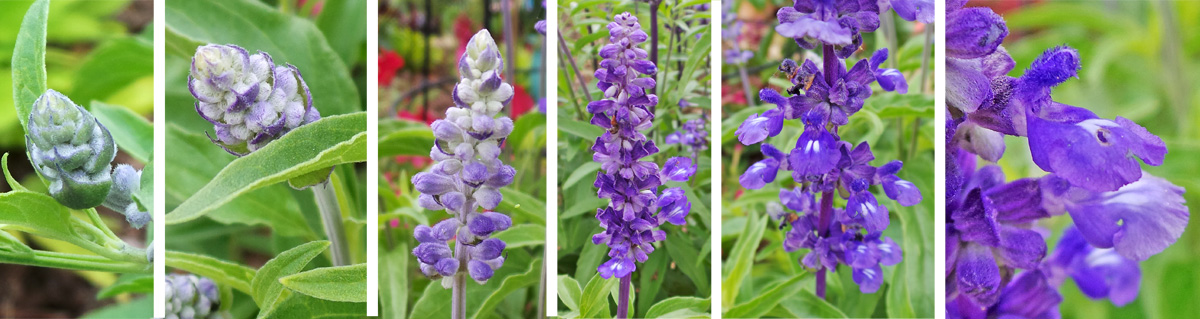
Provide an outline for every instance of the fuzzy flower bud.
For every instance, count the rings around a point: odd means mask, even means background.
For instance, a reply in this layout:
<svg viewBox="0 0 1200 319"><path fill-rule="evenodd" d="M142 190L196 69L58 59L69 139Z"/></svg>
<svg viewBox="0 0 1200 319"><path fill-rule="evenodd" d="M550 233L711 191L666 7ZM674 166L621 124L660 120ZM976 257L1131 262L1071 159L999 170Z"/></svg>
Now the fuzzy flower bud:
<svg viewBox="0 0 1200 319"><path fill-rule="evenodd" d="M51 89L36 100L31 111L26 139L29 158L37 170L49 183L49 193L62 205L75 209L91 208L102 204L112 188L110 165L116 154L116 144L108 130L87 111L60 93Z"/></svg>
<svg viewBox="0 0 1200 319"><path fill-rule="evenodd" d="M220 294L216 285L211 279L190 275L171 274L166 277L167 288L166 293L166 319L200 318L205 319L228 318L229 316L219 310L220 304Z"/></svg>
<svg viewBox="0 0 1200 319"><path fill-rule="evenodd" d="M314 107L309 89L297 68L289 64L282 66L275 65L270 55L261 51L252 55L239 46L210 44L198 48L193 59L188 82L190 92L197 100L195 107L200 116L214 125L216 138L209 138L230 153L240 156L253 152L297 127L320 119L319 113Z"/></svg>
<svg viewBox="0 0 1200 319"><path fill-rule="evenodd" d="M435 140L430 155L436 162L429 171L418 173L410 179L419 194L418 202L423 209L444 210L454 216L440 222L433 227L422 225L415 229L414 236L421 244L412 251L418 257L420 268L428 278L449 280L454 276L469 276L480 284L485 283L503 263L504 242L491 236L510 227L512 222L508 216L493 211L503 199L499 189L510 184L517 171L504 163L499 158L504 141L513 129L513 120L499 114L514 96L513 87L502 78L505 63L495 42L486 30L481 30L470 39L458 64L458 71L461 78L453 90L452 95L455 105L446 111L446 117L431 124ZM456 238L457 243L455 249L450 248L448 241Z"/></svg>

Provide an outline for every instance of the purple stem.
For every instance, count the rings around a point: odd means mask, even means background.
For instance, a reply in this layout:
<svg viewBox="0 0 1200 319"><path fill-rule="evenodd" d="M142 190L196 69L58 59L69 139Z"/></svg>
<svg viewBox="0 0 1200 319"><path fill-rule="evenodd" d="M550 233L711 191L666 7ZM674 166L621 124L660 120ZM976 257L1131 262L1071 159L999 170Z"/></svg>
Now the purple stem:
<svg viewBox="0 0 1200 319"><path fill-rule="evenodd" d="M820 207L819 217L817 226L820 237L825 237L829 235L829 230L831 223L833 212L833 201L834 191L827 191L822 193ZM825 298L826 269L823 267L816 274L816 294L821 300Z"/></svg>
<svg viewBox="0 0 1200 319"><path fill-rule="evenodd" d="M838 67L835 63L840 63L834 52L834 48L832 45L824 44L822 45L823 51L823 69L825 76L826 83L832 85L836 79L841 77L841 74L837 74Z"/></svg>
<svg viewBox="0 0 1200 319"><path fill-rule="evenodd" d="M620 279L619 301L616 316L617 319L621 319L628 318L629 308L629 294L630 290L632 273Z"/></svg>
<svg viewBox="0 0 1200 319"><path fill-rule="evenodd" d="M816 277L816 295L821 299L825 299L826 295L825 296L826 278L826 269L822 268L817 272Z"/></svg>

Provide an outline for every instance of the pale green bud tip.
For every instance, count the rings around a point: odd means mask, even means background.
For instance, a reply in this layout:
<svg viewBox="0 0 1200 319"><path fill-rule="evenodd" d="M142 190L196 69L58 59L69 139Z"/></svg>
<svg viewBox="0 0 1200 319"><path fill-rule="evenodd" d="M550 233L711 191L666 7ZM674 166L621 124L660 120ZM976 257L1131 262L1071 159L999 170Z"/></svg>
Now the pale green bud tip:
<svg viewBox="0 0 1200 319"><path fill-rule="evenodd" d="M49 183L49 193L62 205L76 209L84 209L98 206L104 202L112 185L110 165L116 154L117 147L110 133L88 111L72 102L69 98L54 90L48 90L35 101L29 117L26 138L28 155L35 168Z"/></svg>

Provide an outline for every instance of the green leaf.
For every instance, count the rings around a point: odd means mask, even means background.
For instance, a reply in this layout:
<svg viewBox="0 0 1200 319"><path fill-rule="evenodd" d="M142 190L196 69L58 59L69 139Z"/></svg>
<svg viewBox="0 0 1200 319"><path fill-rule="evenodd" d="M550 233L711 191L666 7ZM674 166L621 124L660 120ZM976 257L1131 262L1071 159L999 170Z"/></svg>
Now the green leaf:
<svg viewBox="0 0 1200 319"><path fill-rule="evenodd" d="M574 49L570 52L577 53L583 53L583 47L590 44L597 45L597 41L601 39L607 38L610 34L608 28L601 28L593 33L585 35L576 40L574 44Z"/></svg>
<svg viewBox="0 0 1200 319"><path fill-rule="evenodd" d="M270 309L266 309L259 312L258 318L279 318L283 319L300 318L330 318L365 318L366 303L338 302L320 299L301 294L295 293L289 290L284 290L280 292L278 306Z"/></svg>
<svg viewBox="0 0 1200 319"><path fill-rule="evenodd" d="M602 128L589 124L589 123L577 121L568 117L560 115L558 123L560 132L564 132L582 138L587 141L592 141L603 134L604 130Z"/></svg>
<svg viewBox="0 0 1200 319"><path fill-rule="evenodd" d="M126 37L111 40L105 42L88 54L87 58L75 73L75 84L71 93L70 98L77 103L84 104L97 100L104 100L141 78L153 77L153 44L134 37Z"/></svg>
<svg viewBox="0 0 1200 319"><path fill-rule="evenodd" d="M344 64L348 66L353 66L365 48L367 26L363 13L367 11L366 0L344 0L325 3L316 22L317 26L327 38L331 47L339 56Z"/></svg>
<svg viewBox="0 0 1200 319"><path fill-rule="evenodd" d="M280 254L263 265L255 274L251 282L251 296L261 309L260 316L264 313L269 313L284 300L283 296L284 286L279 280L283 277L297 273L301 270L313 259L329 247L330 243L326 241L313 241L290 249Z"/></svg>
<svg viewBox="0 0 1200 319"><path fill-rule="evenodd" d="M313 170L339 164L365 161L366 151L365 113L331 116L298 128L253 153L234 160L219 173L208 184L182 203L173 211L167 214L167 224L176 224L203 216L221 205L246 192L283 181L309 172Z"/></svg>
<svg viewBox="0 0 1200 319"><path fill-rule="evenodd" d="M8 168L8 164L7 160L10 153L5 152L0 159L0 167L3 171L5 179L11 189L15 191L29 191L25 187L20 184L11 174Z"/></svg>
<svg viewBox="0 0 1200 319"><path fill-rule="evenodd" d="M165 9L167 29L203 43L237 44L250 52L263 51L268 53L277 65L293 64L303 74L312 94L314 104L324 116L362 111L358 92L347 67L344 63L329 63L340 59L317 27L307 19L285 14L258 1L232 0L215 0L211 1L173 1L166 3ZM194 54L194 49L187 56Z"/></svg>
<svg viewBox="0 0 1200 319"><path fill-rule="evenodd" d="M79 240L75 231L72 227L70 211L48 195L24 191L11 191L0 195L0 224L7 224L6 228L20 230L48 238L66 241Z"/></svg>
<svg viewBox="0 0 1200 319"><path fill-rule="evenodd" d="M153 127L149 121L125 107L112 105L94 100L91 104L91 112L99 122L107 128L121 150L143 163L148 163L153 153Z"/></svg>
<svg viewBox="0 0 1200 319"><path fill-rule="evenodd" d="M519 289L536 286L541 281L542 265L541 259L534 259L530 264L529 268L525 273L509 276L504 279L499 287L490 294L483 302L476 312L473 318L478 319L486 318L491 315L495 307L501 303L506 298L512 295Z"/></svg>
<svg viewBox="0 0 1200 319"><path fill-rule="evenodd" d="M250 268L222 260L203 255L172 251L166 251L166 266L212 279L220 285L230 287L252 295L251 282L257 272Z"/></svg>
<svg viewBox="0 0 1200 319"><path fill-rule="evenodd" d="M166 180L170 181L166 186L166 206L168 210L178 207L180 203L197 192L211 181L215 175L227 166L235 157L213 144L203 135L187 133L170 123L167 128L167 161ZM313 230L307 225L296 201L279 201L278 199L292 196L290 190L287 186L280 184L265 187L242 194L215 209L211 210L207 217L225 224L267 225L277 234L285 236L316 238ZM143 190L153 190L144 186ZM149 175L143 172L144 179Z"/></svg>
<svg viewBox="0 0 1200 319"><path fill-rule="evenodd" d="M544 244L546 235L545 226L534 224L520 224L498 233L492 237L503 240L506 244L506 249L510 249L515 248L531 246L539 246Z"/></svg>
<svg viewBox="0 0 1200 319"><path fill-rule="evenodd" d="M425 126L411 126L383 133L382 131L379 140L379 157L403 155L429 156L435 141L431 129Z"/></svg>
<svg viewBox="0 0 1200 319"><path fill-rule="evenodd" d="M789 295L778 305L788 311L793 317L802 318L847 318L846 314L828 302L818 297L813 293L807 290L799 289L793 295Z"/></svg>
<svg viewBox="0 0 1200 319"><path fill-rule="evenodd" d="M365 263L346 266L319 268L283 277L278 280L283 286L302 294L321 299L345 302L366 302L367 297L366 274L367 268Z"/></svg>
<svg viewBox="0 0 1200 319"><path fill-rule="evenodd" d="M545 225L545 211L546 213L545 203L539 199L509 187L499 188L503 198L496 210L503 212L507 211L524 216L533 222L539 225Z"/></svg>
<svg viewBox="0 0 1200 319"><path fill-rule="evenodd" d="M100 290L97 294L97 299L103 299L112 297L124 293L153 293L154 278L152 274L136 274L130 273L119 276L116 282Z"/></svg>
<svg viewBox="0 0 1200 319"><path fill-rule="evenodd" d="M696 285L698 291L710 291L708 284L710 277L706 270L711 267L706 261L708 260L707 255L701 255L696 248L692 241L685 237L684 233L680 231L673 231L668 237L666 241L667 251L671 258L682 272Z"/></svg>
<svg viewBox="0 0 1200 319"><path fill-rule="evenodd" d="M167 53L178 57L190 59L194 54L198 47L205 45L205 43L182 34L170 28L164 28L165 34L165 48Z"/></svg>
<svg viewBox="0 0 1200 319"><path fill-rule="evenodd" d="M680 309L667 313L663 314L658 317L663 318L670 318L674 319L691 318L709 318L712 316L710 314L702 312L698 312L692 309Z"/></svg>
<svg viewBox="0 0 1200 319"><path fill-rule="evenodd" d="M570 188L586 177L595 177L596 172L601 168L601 164L597 162L589 162L581 165L576 169L571 174L562 185L560 189L568 189Z"/></svg>
<svg viewBox="0 0 1200 319"><path fill-rule="evenodd" d="M802 282L801 280L808 273L801 273L769 290L759 293L758 297L754 298L747 302L733 307L725 311L722 317L737 318L756 318L764 315L780 303L783 298L792 294L800 288L798 284Z"/></svg>
<svg viewBox="0 0 1200 319"><path fill-rule="evenodd" d="M12 76L14 105L17 111L17 116L23 129L27 127L28 118L35 100L47 90L45 62L46 32L47 18L49 11L49 0L40 0L33 3L29 8L22 22L13 50L12 63Z"/></svg>
<svg viewBox="0 0 1200 319"><path fill-rule="evenodd" d="M408 261L410 254L407 243L400 243L397 248L390 251L384 250L380 258L380 268L388 271L382 271L378 274L382 280L379 291L382 308L382 318L406 319L407 313L408 295L412 288L409 280Z"/></svg>
<svg viewBox="0 0 1200 319"><path fill-rule="evenodd" d="M422 296L415 302L411 314L418 314L424 318L451 318L450 310L452 297L450 289L442 288L440 280L433 280L424 289Z"/></svg>
<svg viewBox="0 0 1200 319"><path fill-rule="evenodd" d="M680 296L665 299L657 303L650 307L646 314L645 318L677 318L665 316L666 314L685 309L692 310L698 313L706 313L710 308L711 299L707 298L700 298L694 297Z"/></svg>
<svg viewBox="0 0 1200 319"><path fill-rule="evenodd" d="M3 227L0 227L0 254L2 254L22 258L32 258L34 255L34 251L28 246L22 242L16 237L8 232L3 230Z"/></svg>
<svg viewBox="0 0 1200 319"><path fill-rule="evenodd" d="M726 266L724 270L724 279L722 283L722 287L727 287L730 289L722 289L722 305L732 307L737 297L741 283L749 274L754 261L754 254L762 237L767 221L767 216L756 217L750 216L751 219L746 223L746 227L741 236L734 245L727 259Z"/></svg>
<svg viewBox="0 0 1200 319"><path fill-rule="evenodd" d="M585 318L590 318L609 317L607 296L608 297L611 290L618 285L619 279L615 278L609 279L604 279L598 273L593 275L583 290L579 300L580 312L580 317Z"/></svg>
<svg viewBox="0 0 1200 319"><path fill-rule="evenodd" d="M558 285L558 297L570 310L578 312L579 310L579 302L582 292L578 281L566 275L559 275L557 283Z"/></svg>

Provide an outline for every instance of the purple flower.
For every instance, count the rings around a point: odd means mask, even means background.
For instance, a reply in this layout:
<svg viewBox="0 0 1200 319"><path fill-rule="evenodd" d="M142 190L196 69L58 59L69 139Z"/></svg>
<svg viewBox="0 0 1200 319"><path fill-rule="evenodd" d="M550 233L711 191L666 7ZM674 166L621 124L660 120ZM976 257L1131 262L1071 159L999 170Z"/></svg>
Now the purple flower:
<svg viewBox="0 0 1200 319"><path fill-rule="evenodd" d="M922 23L929 24L934 22L934 0L890 0L890 4L892 8L898 16L907 21L917 21ZM885 7L880 9L886 10Z"/></svg>
<svg viewBox="0 0 1200 319"><path fill-rule="evenodd" d="M666 222L678 225L684 224L691 206L681 188L670 188L659 193L659 189L665 181L686 182L696 171L691 159L681 157L669 158L660 172L656 163L641 160L658 152L658 148L641 131L651 129L654 115L648 108L658 102L657 96L646 93L656 85L652 78L642 76L656 73L656 66L645 59L648 54L638 46L648 38L634 15L621 13L608 26L611 42L600 49L600 55L603 59L595 75L599 81L598 86L604 93L603 98L589 103L588 110L593 116L591 123L607 130L598 138L592 148L594 161L601 163L601 168L593 185L598 188L597 195L608 200L609 204L597 210L596 217L604 230L593 236L593 243L608 245L610 258L597 269L602 278L624 278L636 271L636 262L645 262L654 250L653 242L665 240L666 231L655 229Z"/></svg>
<svg viewBox="0 0 1200 319"><path fill-rule="evenodd" d="M884 48L876 51L869 60L870 66L877 82L886 91L894 91L901 94L907 93L908 87L907 83L902 74L896 69L883 69L881 67L888 57L888 50Z"/></svg>
<svg viewBox="0 0 1200 319"><path fill-rule="evenodd" d="M1123 306L1136 299L1140 288L1141 274L1137 261L1128 259L1110 248L1097 248L1088 243L1077 228L1072 227L1065 230L1063 236L1060 240L1053 255L1048 258L1045 267L1049 281L1055 286L1060 286L1069 276L1084 294L1093 299L1109 299L1117 306Z"/></svg>
<svg viewBox="0 0 1200 319"><path fill-rule="evenodd" d="M747 145L759 143L764 158L751 164L739 178L739 184L748 189L761 189L774 182L780 171L789 171L796 188L779 190L779 202L766 204L768 213L781 223L780 228L792 226L785 236L783 246L788 252L808 248L800 263L815 270L819 279L843 263L850 268L852 279L863 293L874 293L883 285L883 266L894 266L902 260L902 250L891 239L879 236L890 224L889 211L870 190L872 186L880 186L888 196L906 206L915 205L922 199L920 191L911 183L896 176L902 165L898 160L879 168L870 164L876 158L866 142L854 145L842 140L839 131L863 106L872 93L871 83L878 81L885 91L907 92L907 82L899 71L881 68L887 57L887 50L877 51L871 58L850 62L842 62L862 45L862 32L870 32L879 27L879 8L874 1L803 0L778 11L780 25L775 29L782 35L794 38L800 47L812 49L821 44L822 61L805 60L802 64L785 58L778 71L788 74L793 86L784 90L789 96L768 87L759 92L760 99L777 107L746 119L735 132L740 142ZM781 133L785 120L799 120L804 129L788 152L782 152L778 146L762 142ZM844 200L844 207L834 207L835 195ZM818 279L817 294L824 295L823 280ZM848 70L845 63L853 63Z"/></svg>
<svg viewBox="0 0 1200 319"><path fill-rule="evenodd" d="M1120 307L1137 298L1141 274L1137 263L1165 250L1180 237L1190 218L1181 187L1144 172L1139 162L1156 167L1165 160L1166 144L1145 128L1126 118L1104 119L1086 109L1053 101L1051 88L1078 75L1082 67L1079 53L1067 46L1049 48L1018 78L1006 76L1015 63L1000 44L1008 33L1004 20L987 8L960 8L965 1L952 2L947 17L947 95L950 119L946 122L947 134L954 137L947 141L947 262L948 318L1058 318L1057 304L1063 300L1057 289L1070 277L1086 296L1095 299L1107 298ZM977 159L994 162L1004 157L1006 135L1026 137L1033 162L1050 175L1008 181L994 164L975 169ZM1046 241L1036 228L1040 219L1067 214L1074 225L1068 226L1052 255L1045 259Z"/></svg>
<svg viewBox="0 0 1200 319"><path fill-rule="evenodd" d="M468 41L466 53L459 59L459 70L462 80L455 87L452 95L456 105L448 109L446 117L431 124L435 140L430 155L436 162L429 170L412 176L413 187L419 192L418 203L421 207L432 210L444 210L453 215L432 227L420 225L414 229L414 236L420 243L413 251L424 274L433 279L442 278L448 280L455 276L469 276L480 284L484 284L503 263L504 242L491 236L512 226L512 221L507 215L492 211L503 200L499 188L509 185L517 171L499 160L500 147L513 128L512 120L498 114L513 96L513 87L502 80L503 60L495 43L486 30L481 30ZM448 243L452 239L456 239L456 249L451 249Z"/></svg>
<svg viewBox="0 0 1200 319"><path fill-rule="evenodd" d="M663 140L667 144L679 144L687 148L691 153L693 158L699 158L699 152L708 148L708 133L706 129L706 119L702 117L685 122L681 130L670 134Z"/></svg>
<svg viewBox="0 0 1200 319"><path fill-rule="evenodd" d="M780 24L774 29L781 35L794 39L802 47L812 49L816 44L835 45L842 48L836 51L839 58L847 58L862 45L862 32L872 32L879 27L879 8L875 1L843 0L796 0L793 6L781 8L776 14Z"/></svg>

